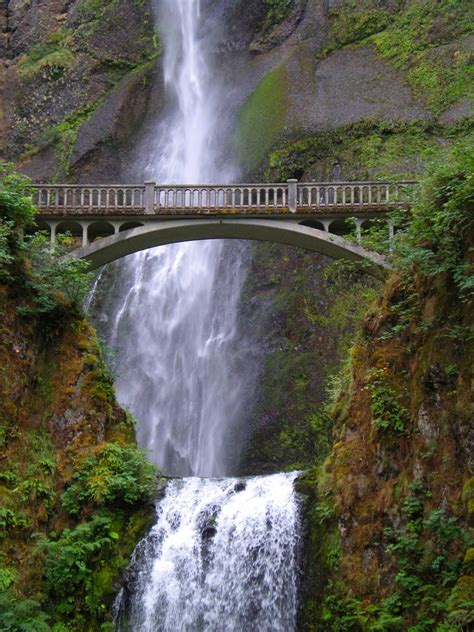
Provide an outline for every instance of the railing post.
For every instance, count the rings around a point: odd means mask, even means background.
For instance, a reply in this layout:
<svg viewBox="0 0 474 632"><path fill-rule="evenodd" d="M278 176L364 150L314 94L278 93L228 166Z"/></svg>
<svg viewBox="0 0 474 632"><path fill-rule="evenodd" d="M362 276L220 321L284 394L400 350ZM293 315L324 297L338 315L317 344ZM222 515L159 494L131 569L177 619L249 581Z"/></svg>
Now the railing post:
<svg viewBox="0 0 474 632"><path fill-rule="evenodd" d="M154 207L155 189L156 183L153 181L145 181L145 191L144 198L145 214L154 214Z"/></svg>
<svg viewBox="0 0 474 632"><path fill-rule="evenodd" d="M288 198L287 202L288 204L288 208L291 213L296 213L297 209L297 188L298 180L294 179L290 179L287 181L288 187Z"/></svg>

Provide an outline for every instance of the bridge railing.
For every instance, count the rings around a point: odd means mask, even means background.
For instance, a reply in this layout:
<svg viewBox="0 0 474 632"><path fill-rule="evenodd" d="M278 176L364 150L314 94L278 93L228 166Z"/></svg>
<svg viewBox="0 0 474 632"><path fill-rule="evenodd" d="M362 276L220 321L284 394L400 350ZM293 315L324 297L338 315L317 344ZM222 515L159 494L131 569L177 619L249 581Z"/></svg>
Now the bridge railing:
<svg viewBox="0 0 474 632"><path fill-rule="evenodd" d="M282 209L288 207L288 184L261 185L257 184L244 184L235 186L224 185L210 186L156 186L154 196L154 209L159 210L184 210L188 209L203 210L209 209L216 210L246 209L257 208L269 208Z"/></svg>
<svg viewBox="0 0 474 632"><path fill-rule="evenodd" d="M411 181L395 183L368 182L354 183L344 183L316 184L308 183L298 184L298 194L297 203L298 207L323 207L327 206L344 207L398 206L410 202L414 186L418 183Z"/></svg>
<svg viewBox="0 0 474 632"><path fill-rule="evenodd" d="M170 186L147 182L142 185L57 185L41 184L33 187L35 201L41 211L56 214L166 214L220 212L224 213L262 211L289 212L354 208L387 208L405 205L409 202L416 181L390 182L355 182L299 183L294 179L285 183L267 184L211 185L190 185Z"/></svg>
<svg viewBox="0 0 474 632"><path fill-rule="evenodd" d="M83 209L92 209L100 211L127 209L145 209L145 185L55 185L43 184L33 186L33 198L39 209L64 210L73 211Z"/></svg>

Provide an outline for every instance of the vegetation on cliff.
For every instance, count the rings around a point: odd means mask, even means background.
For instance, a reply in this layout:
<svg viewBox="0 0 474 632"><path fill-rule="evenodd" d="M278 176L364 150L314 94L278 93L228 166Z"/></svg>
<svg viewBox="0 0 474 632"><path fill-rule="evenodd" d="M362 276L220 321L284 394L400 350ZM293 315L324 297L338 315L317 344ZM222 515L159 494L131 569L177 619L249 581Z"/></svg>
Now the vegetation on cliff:
<svg viewBox="0 0 474 632"><path fill-rule="evenodd" d="M111 602L117 590L117 583L136 543L152 520L153 512L151 502L156 489L156 472L135 444L134 421L116 404L112 378L105 367L100 346L93 331L84 318L81 305L89 281L84 265L58 258L42 237L30 237L24 233L33 226L35 209L28 194L28 182L3 164L0 189L0 366L0 617L2 630L15 631L24 630L64 632L68 630L105 630L111 619Z"/></svg>
<svg viewBox="0 0 474 632"><path fill-rule="evenodd" d="M348 0L320 8L317 25L320 30L314 44L319 50L312 56L289 46L283 47L285 55L278 57L278 72L288 75L285 90L279 91L271 69L255 88L242 107L236 134L242 165L249 174L273 178L283 171L285 176L320 180L344 178L382 177L389 173L406 174L421 173L428 158L472 129L472 111L470 97L473 88L472 59L473 8L470 0L416 0L412 2L382 2L371 0L356 3ZM354 94L345 93L339 82L351 79L340 66L353 60L350 70L359 79L348 87ZM259 112L265 99L268 112L279 111L278 125L268 126ZM398 92L387 93L392 84L398 84ZM397 94L403 92L410 105L405 104ZM313 109L322 111L324 116L313 116ZM384 80L389 74L391 78L387 85ZM316 8L306 10L311 14Z"/></svg>
<svg viewBox="0 0 474 632"><path fill-rule="evenodd" d="M383 293L365 319L361 333L350 354L352 369L347 383L334 402L335 443L324 466L311 470L301 481L301 491L312 499L307 505L308 545L305 588L306 596L301 622L303 630L372 630L449 631L470 629L474 620L474 580L472 564L472 413L472 380L474 264L473 253L474 195L474 154L471 146L461 146L445 161L433 168L403 228L398 232L392 256L396 268Z"/></svg>
<svg viewBox="0 0 474 632"><path fill-rule="evenodd" d="M369 1L361 3L344 2L329 11L330 25L330 42L322 54L326 55L332 51L347 45L373 44L378 54L403 72L416 95L420 97L436 116L467 95L472 84L472 56L468 49L463 49L462 42L472 33L473 25L472 3L467 0L444 0L435 3L430 0L418 0L408 3L382 3Z"/></svg>

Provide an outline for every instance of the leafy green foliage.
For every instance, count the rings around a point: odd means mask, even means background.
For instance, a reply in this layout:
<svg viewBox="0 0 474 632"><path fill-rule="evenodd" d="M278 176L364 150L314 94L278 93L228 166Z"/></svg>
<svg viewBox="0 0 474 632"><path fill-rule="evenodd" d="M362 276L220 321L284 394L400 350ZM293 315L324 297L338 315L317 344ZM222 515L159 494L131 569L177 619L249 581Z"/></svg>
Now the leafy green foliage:
<svg viewBox="0 0 474 632"><path fill-rule="evenodd" d="M462 584L459 580L463 562L461 553L470 545L468 533L462 529L456 517L451 515L443 508L432 510L426 516L426 501L431 495L420 481L413 481L401 509L403 526L385 530L386 548L394 557L399 570L396 575L397 590L378 605L369 604L353 597L340 582L331 583L326 590L326 596L322 601L315 630L323 632L398 632L403 629L412 632L453 632L460 629L468 629L474 619L471 600L462 591Z"/></svg>
<svg viewBox="0 0 474 632"><path fill-rule="evenodd" d="M446 155L430 164L427 177L423 181L421 189L415 193L409 213L401 211L392 215L392 220L397 228L394 239L388 239L386 225L376 225L362 233L362 244L368 248L381 252L392 261L394 266L407 280L408 287L415 271L427 276L448 275L462 300L467 301L474 295L474 266L469 257L469 235L474 223L474 145L468 140L455 145ZM416 306L413 302L414 295L406 291L406 298L395 307L402 321L408 322Z"/></svg>
<svg viewBox="0 0 474 632"><path fill-rule="evenodd" d="M15 231L20 231L34 226L34 220L37 210L31 198L31 191L28 178L16 173L12 164L0 162L0 222Z"/></svg>
<svg viewBox="0 0 474 632"><path fill-rule="evenodd" d="M42 612L40 604L32 600L19 600L9 593L5 592L0 592L0 614L1 628L3 632L51 632L51 628L48 624L50 620L49 616Z"/></svg>
<svg viewBox="0 0 474 632"><path fill-rule="evenodd" d="M65 257L68 238L58 241L56 248L52 251L47 235L41 234L24 236L24 231L35 227L34 217L37 211L32 199L28 179L16 173L10 163L0 163L0 279L21 288L24 302L19 308L20 313L27 315L38 315L59 316L67 313L78 314L82 313L82 304L89 287L92 276L87 272L88 264L83 261Z"/></svg>
<svg viewBox="0 0 474 632"><path fill-rule="evenodd" d="M78 596L86 594L91 587L92 576L94 568L100 558L113 542L118 538L118 534L113 530L111 519L105 516L97 516L89 522L79 525L73 530L65 529L58 541L40 541L40 547L46 552L45 569L46 589L52 598L61 600L58 608L60 612L71 612Z"/></svg>
<svg viewBox="0 0 474 632"><path fill-rule="evenodd" d="M117 504L133 505L139 502L145 502L153 497L156 487L156 477L154 467L146 460L144 452L134 447L122 447L117 444L109 443L100 447L95 453L88 456L78 465L71 484L62 496L62 504L70 514L78 514L85 504L100 507L104 505Z"/></svg>
<svg viewBox="0 0 474 632"><path fill-rule="evenodd" d="M341 597L337 595L330 595L325 600L322 608L321 619L324 624L328 626L326 629L336 632L362 632L366 629L365 625L367 618L364 614L362 604L356 599L349 597Z"/></svg>
<svg viewBox="0 0 474 632"><path fill-rule="evenodd" d="M10 244L10 238L12 234L12 229L13 225L12 222L0 222L0 281L8 281L11 277L11 267L14 261L14 257L11 251Z"/></svg>
<svg viewBox="0 0 474 632"><path fill-rule="evenodd" d="M474 147L468 142L457 147L444 161L433 164L428 177L424 182L420 196L415 202L411 216L405 229L399 233L394 246L395 264L401 268L413 267L423 274L430 276L449 273L462 299L467 300L474 294L474 269L472 264L466 261L467 239L474 222Z"/></svg>
<svg viewBox="0 0 474 632"><path fill-rule="evenodd" d="M8 565L3 554L0 554L0 593L7 590L11 586L15 580L17 576L17 570L10 565Z"/></svg>
<svg viewBox="0 0 474 632"><path fill-rule="evenodd" d="M402 512L407 521L404 527L399 529L386 529L385 534L388 541L387 551L394 555L399 569L395 579L399 587L399 594L384 606L393 614L413 617L417 625L413 630L426 630L435 629L437 623L449 617L449 602L450 594L459 576L463 562L459 552L465 550L469 544L468 534L460 526L456 517L448 514L445 509L439 508L432 511L424 518L425 499L429 494L420 482L416 481L411 485L411 492L406 498L402 506Z"/></svg>
<svg viewBox="0 0 474 632"><path fill-rule="evenodd" d="M389 384L387 378L387 369L373 369L369 375L369 385L371 401L372 415L372 424L380 431L396 435L407 434L410 417L409 412L401 405L399 396Z"/></svg>
<svg viewBox="0 0 474 632"><path fill-rule="evenodd" d="M23 528L29 525L28 521L23 514L14 512L14 511L6 507L0 507L0 540L6 537L9 532L14 530L18 528Z"/></svg>
<svg viewBox="0 0 474 632"><path fill-rule="evenodd" d="M46 235L40 233L25 239L22 250L24 255L28 262L27 274L23 277L23 287L27 290L30 300L28 304L22 306L17 310L23 314L37 314L59 315L65 313L82 314L82 307L84 299L89 290L93 274L88 272L89 265L85 261L66 257L66 242L61 242L52 250Z"/></svg>

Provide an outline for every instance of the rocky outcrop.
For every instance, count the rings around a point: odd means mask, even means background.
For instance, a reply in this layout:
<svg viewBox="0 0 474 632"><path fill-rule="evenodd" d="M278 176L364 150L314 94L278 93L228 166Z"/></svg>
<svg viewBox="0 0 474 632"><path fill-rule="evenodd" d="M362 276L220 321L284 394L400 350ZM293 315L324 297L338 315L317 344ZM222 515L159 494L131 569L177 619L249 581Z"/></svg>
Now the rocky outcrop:
<svg viewBox="0 0 474 632"><path fill-rule="evenodd" d="M450 126L471 120L473 107L469 105L469 60L472 56L471 38L463 16L468 7L463 0L451 11L445 7L439 15L428 0L420 0L408 4L389 1L381 2L366 2L363 6L343 0L336 2L312 0L306 2L296 25L287 17L287 31L280 25L284 37L259 49L248 61L238 119L236 142L243 166L251 174L264 165L272 162L270 152L283 143L325 132L337 132L350 126L390 124L421 125L435 127L431 137L440 137L441 143L453 136ZM276 108L281 114L269 129L262 114ZM254 145L264 149L254 157ZM277 74L285 78L280 82L273 81Z"/></svg>
<svg viewBox="0 0 474 632"><path fill-rule="evenodd" d="M4 157L20 162L24 171L36 179L80 177L83 161L84 144L88 142L88 166L92 169L93 161L90 144L92 140L90 127L78 137L81 127L100 109L99 119L107 119L106 128L94 141L100 146L97 168L103 174L106 169L111 177L118 178L120 158L123 147L146 106L150 84L147 63L158 55L158 42L149 3L131 3L121 0L111 3L86 0L61 0L45 3L31 3L13 0L7 6L8 51L4 51L2 63L4 69L3 114L2 128ZM115 137L111 120L121 121L119 137ZM105 147L103 142L111 138L112 142Z"/></svg>
<svg viewBox="0 0 474 632"><path fill-rule="evenodd" d="M436 630L439 623L455 629L471 628L474 584L471 531L474 505L474 432L472 421L473 306L447 271L429 275L406 269L400 274L394 274L364 320L362 334L350 353L351 371L334 405L335 441L326 464L303 475L299 487L308 500L305 512L307 545L304 566L304 604L301 615L301 631L330 630L340 621L352 622L351 630L395 629L408 630L418 626ZM452 252L458 266L472 266L472 204L466 199L458 218L460 225L466 226ZM446 255L445 251L425 241L424 247ZM462 183L461 168L456 173Z"/></svg>

